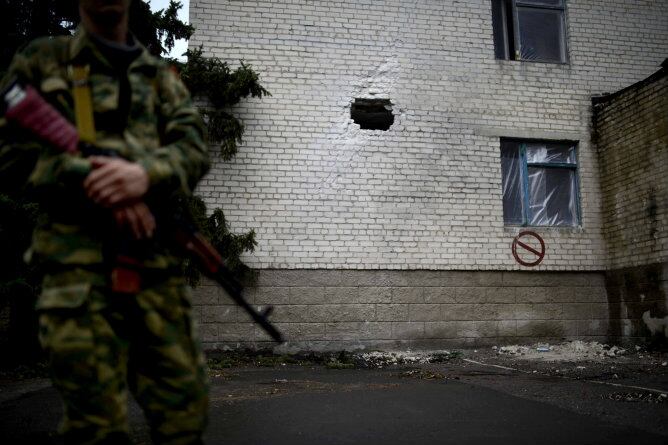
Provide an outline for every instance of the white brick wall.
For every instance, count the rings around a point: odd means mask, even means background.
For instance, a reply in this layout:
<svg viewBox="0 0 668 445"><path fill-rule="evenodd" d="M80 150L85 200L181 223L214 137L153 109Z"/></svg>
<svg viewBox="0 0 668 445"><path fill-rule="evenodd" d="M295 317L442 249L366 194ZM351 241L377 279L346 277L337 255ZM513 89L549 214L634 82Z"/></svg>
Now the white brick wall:
<svg viewBox="0 0 668 445"><path fill-rule="evenodd" d="M247 101L232 111L245 122L247 130L239 153L232 163L218 162L198 190L211 208L221 205L235 231L257 230L259 248L244 260L254 268L435 269L502 270L519 269L511 254L510 244L518 229L503 226L499 136L514 136L578 140L583 227L575 229L538 229L548 248L541 270L600 270L605 268L605 247L602 235L598 169L594 150L590 143L591 95L616 91L653 73L668 53L668 1L567 1L569 61L567 65L494 60L490 0L442 1L320 1L298 0L282 1L190 0L190 18L197 31L189 45L203 45L205 54L218 56L236 65L241 58L254 66L272 97ZM390 131L361 131L350 119L350 104L356 97L389 97L394 104L395 122Z"/></svg>

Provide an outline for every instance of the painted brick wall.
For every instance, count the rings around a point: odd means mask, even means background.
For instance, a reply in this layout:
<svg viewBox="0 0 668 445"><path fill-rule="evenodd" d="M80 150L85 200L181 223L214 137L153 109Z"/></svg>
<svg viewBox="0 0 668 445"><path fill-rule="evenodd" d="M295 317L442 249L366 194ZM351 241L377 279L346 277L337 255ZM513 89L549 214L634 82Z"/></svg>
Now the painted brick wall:
<svg viewBox="0 0 668 445"><path fill-rule="evenodd" d="M257 70L273 97L248 101L232 111L244 120L247 130L240 152L232 163L218 162L198 190L210 206L222 206L235 231L257 230L259 249L244 260L254 268L502 270L519 269L511 256L510 243L518 229L503 226L499 137L506 136L578 140L579 144L579 174L581 182L582 228L540 230L549 248L540 270L602 270L605 266L605 248L602 235L598 167L590 139L590 95L615 91L654 72L668 51L668 1L569 1L567 9L569 64L552 64L494 60L490 0L444 1L277 1L191 0L190 17L196 31L190 46L203 45L205 54L219 56L234 65L242 58ZM389 131L362 131L350 119L350 103L357 97L391 98L396 121Z"/></svg>

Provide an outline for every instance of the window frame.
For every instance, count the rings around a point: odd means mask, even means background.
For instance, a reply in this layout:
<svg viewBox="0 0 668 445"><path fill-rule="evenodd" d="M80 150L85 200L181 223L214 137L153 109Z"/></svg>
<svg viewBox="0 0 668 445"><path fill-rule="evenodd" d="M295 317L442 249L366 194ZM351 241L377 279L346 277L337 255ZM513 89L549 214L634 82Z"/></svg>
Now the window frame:
<svg viewBox="0 0 668 445"><path fill-rule="evenodd" d="M505 213L503 216L504 222L504 226L511 227L530 227L543 228L566 229L578 228L582 226L581 196L579 168L579 141L564 140L528 139L506 138L501 138L501 143L512 143L517 144L517 149L519 152L520 170L519 175L520 175L522 198L522 224L507 223ZM528 222L532 220L529 185L529 167L537 168L554 169L564 169L574 172L575 202L575 222L571 225L530 225ZM574 148L575 156L575 163L553 162L529 162L527 158L527 145L542 142L552 144L560 144L569 145ZM502 191L502 203L504 198ZM502 184L504 179L502 175Z"/></svg>
<svg viewBox="0 0 668 445"><path fill-rule="evenodd" d="M523 62L529 62L563 64L569 64L568 36L566 20L567 16L567 9L566 0L559 0L559 5L540 4L540 0L492 0L493 31L495 47L495 58L499 60L511 60ZM525 8L539 10L561 11L559 23L560 31L560 60L538 59L530 59L522 58L521 51L521 46L519 12L519 8ZM500 32L503 44L503 57L499 56L498 47L496 49L497 37ZM498 8L500 17L496 17L496 8Z"/></svg>

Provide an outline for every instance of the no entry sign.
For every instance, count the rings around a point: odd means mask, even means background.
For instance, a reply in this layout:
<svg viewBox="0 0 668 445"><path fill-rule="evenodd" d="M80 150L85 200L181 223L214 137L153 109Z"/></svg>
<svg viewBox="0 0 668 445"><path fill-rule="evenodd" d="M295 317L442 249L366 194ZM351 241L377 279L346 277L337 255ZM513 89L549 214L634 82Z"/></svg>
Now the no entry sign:
<svg viewBox="0 0 668 445"><path fill-rule="evenodd" d="M512 252L514 257L519 264L529 267L534 267L541 263L545 255L546 250L544 241L538 234L532 231L521 231L514 239L512 246Z"/></svg>

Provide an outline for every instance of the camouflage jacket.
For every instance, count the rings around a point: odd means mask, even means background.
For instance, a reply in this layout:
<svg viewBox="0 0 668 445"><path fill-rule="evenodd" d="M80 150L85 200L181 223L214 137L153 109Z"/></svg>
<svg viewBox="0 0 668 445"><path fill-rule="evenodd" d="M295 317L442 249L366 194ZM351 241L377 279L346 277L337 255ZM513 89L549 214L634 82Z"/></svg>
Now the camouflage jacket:
<svg viewBox="0 0 668 445"><path fill-rule="evenodd" d="M2 86L14 79L32 85L71 122L75 122L71 80L68 67L72 65L90 65L89 83L91 88L96 129L96 145L100 148L113 151L124 158L142 164L148 173L150 182L149 194L146 198L154 210L168 211L170 197L177 193L190 195L196 184L209 168L209 159L203 135L203 124L186 88L166 63L154 57L144 48L123 74L113 67L86 32L81 27L73 37L55 37L36 39L14 57ZM110 213L97 207L84 196L82 182L91 170L90 162L82 156L62 153L37 141L33 136L0 118L0 175L3 186L26 187L46 210L48 217L35 230L29 256L35 260L63 265L99 265L105 262L105 246L113 242L110 233L114 231ZM146 267L164 268L173 266L179 261L158 241L141 260ZM130 92L126 115L120 125L114 112L119 106L121 81Z"/></svg>

